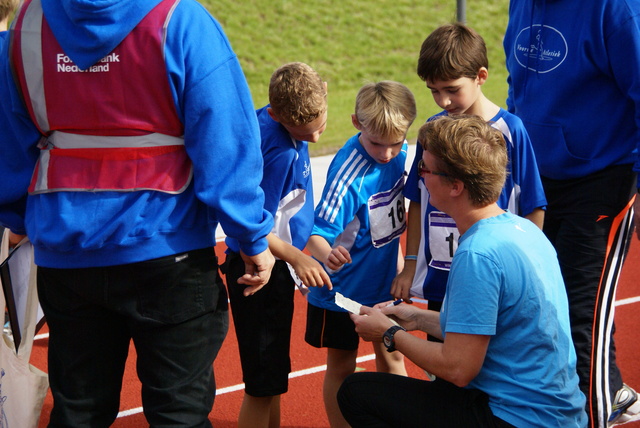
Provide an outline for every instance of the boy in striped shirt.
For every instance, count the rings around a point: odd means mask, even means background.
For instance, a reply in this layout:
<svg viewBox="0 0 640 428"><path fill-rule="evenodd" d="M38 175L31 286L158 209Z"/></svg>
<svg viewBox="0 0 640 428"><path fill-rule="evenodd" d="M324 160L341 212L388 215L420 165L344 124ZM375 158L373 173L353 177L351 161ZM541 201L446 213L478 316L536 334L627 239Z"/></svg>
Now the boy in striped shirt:
<svg viewBox="0 0 640 428"><path fill-rule="evenodd" d="M323 264L330 275L333 289L313 287L307 296L308 303L306 342L315 347L328 347L327 366L323 388L325 407L331 427L348 426L337 405L336 393L345 377L354 372L359 339L348 313L336 305L334 300L336 292L369 306L391 299L390 286L398 271L399 237L406 228L403 189L405 180L406 134L416 116L415 100L410 90L398 82L383 81L364 85L358 93L352 123L358 131L336 154L330 166L321 199L316 207L314 228L307 247L313 256ZM403 357L398 353L387 353L379 343L375 348L377 370L386 372L406 375Z"/></svg>

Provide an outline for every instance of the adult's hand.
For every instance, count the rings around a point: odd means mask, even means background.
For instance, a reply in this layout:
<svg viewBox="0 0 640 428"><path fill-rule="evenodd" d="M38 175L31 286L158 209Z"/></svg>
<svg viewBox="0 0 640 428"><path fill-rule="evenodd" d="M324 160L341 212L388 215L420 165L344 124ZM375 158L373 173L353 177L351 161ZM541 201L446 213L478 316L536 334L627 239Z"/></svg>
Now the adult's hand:
<svg viewBox="0 0 640 428"><path fill-rule="evenodd" d="M375 342L381 342L384 334L388 328L394 325L393 321L383 314L380 309L362 306L360 311L360 315L350 314L350 316L356 327L356 333L366 341Z"/></svg>
<svg viewBox="0 0 640 428"><path fill-rule="evenodd" d="M380 309L383 314L392 318L408 331L420 330L424 331L424 319L427 318L433 317L437 319L440 315L437 313L430 314L431 311L413 305L409 305L404 303L397 305L390 305L387 303L382 303L373 307Z"/></svg>
<svg viewBox="0 0 640 428"><path fill-rule="evenodd" d="M237 280L238 283L248 285L243 292L244 296L252 295L258 291L269 281L272 270L276 260L268 248L266 250L253 256L248 256L241 251L241 256L245 264L245 274Z"/></svg>

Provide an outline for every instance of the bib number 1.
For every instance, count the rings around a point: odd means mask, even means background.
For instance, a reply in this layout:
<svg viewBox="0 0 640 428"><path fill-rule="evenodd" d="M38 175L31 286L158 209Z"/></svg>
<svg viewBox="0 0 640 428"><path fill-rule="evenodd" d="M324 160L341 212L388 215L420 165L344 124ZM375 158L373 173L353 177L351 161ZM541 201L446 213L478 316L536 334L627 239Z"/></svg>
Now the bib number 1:
<svg viewBox="0 0 640 428"><path fill-rule="evenodd" d="M459 232L453 219L443 212L433 211L429 213L429 248L432 258L428 266L438 269L449 270L451 266L451 262L458 245L459 236Z"/></svg>

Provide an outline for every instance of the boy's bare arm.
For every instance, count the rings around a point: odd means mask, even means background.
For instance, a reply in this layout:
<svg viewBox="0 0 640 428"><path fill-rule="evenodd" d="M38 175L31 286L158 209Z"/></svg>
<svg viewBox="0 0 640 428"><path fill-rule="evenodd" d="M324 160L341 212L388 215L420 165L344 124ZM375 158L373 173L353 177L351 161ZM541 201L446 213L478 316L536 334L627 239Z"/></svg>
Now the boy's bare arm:
<svg viewBox="0 0 640 428"><path fill-rule="evenodd" d="M328 242L322 237L318 235L311 235L306 247L313 256L324 263L329 268L333 270L337 270L347 263L351 263L351 257L349 251L341 245L333 249Z"/></svg>
<svg viewBox="0 0 640 428"><path fill-rule="evenodd" d="M421 204L418 202L410 201L407 221L406 242L406 252L407 256L417 256L421 237ZM404 269L393 280L391 288L391 294L397 299L402 299L407 302L410 302L410 290L415 275L416 261L411 257L404 260Z"/></svg>
<svg viewBox="0 0 640 428"><path fill-rule="evenodd" d="M531 221L542 230L544 221L545 212L544 210L540 208L536 208L529 214L524 217Z"/></svg>
<svg viewBox="0 0 640 428"><path fill-rule="evenodd" d="M282 240L271 232L267 237L269 248L276 257L283 260L291 265L302 282L307 286L313 287L326 285L330 290L332 286L329 276L321 265L311 257L305 254L294 246Z"/></svg>

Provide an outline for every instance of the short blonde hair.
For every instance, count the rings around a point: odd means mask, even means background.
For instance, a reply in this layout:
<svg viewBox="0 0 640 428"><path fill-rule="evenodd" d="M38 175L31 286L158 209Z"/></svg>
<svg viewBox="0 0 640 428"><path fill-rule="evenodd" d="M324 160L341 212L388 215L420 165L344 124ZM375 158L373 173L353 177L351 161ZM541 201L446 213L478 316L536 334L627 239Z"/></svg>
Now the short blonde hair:
<svg viewBox="0 0 640 428"><path fill-rule="evenodd" d="M18 6L19 0L0 0L0 22L5 20L9 18L11 14L15 11Z"/></svg>
<svg viewBox="0 0 640 428"><path fill-rule="evenodd" d="M415 119L417 113L415 99L411 91L405 86L398 82L386 80L375 83L365 84L359 91L356 98L355 109L356 118L367 131L373 135L381 137L386 137L395 139L404 138L409 128Z"/></svg>
<svg viewBox="0 0 640 428"><path fill-rule="evenodd" d="M280 122L292 126L305 125L315 120L327 111L327 93L325 83L316 71L307 64L299 62L292 62L279 67L272 75L269 86L269 100L270 106Z"/></svg>
<svg viewBox="0 0 640 428"><path fill-rule="evenodd" d="M497 201L500 195L506 179L507 173L508 156L504 137L500 131L492 127L480 117L469 115L457 115L453 116L442 116L426 123L419 129L418 140L424 150L432 154L436 159L438 170L448 175L445 179L462 181L468 191L472 204L479 207L486 206Z"/></svg>

